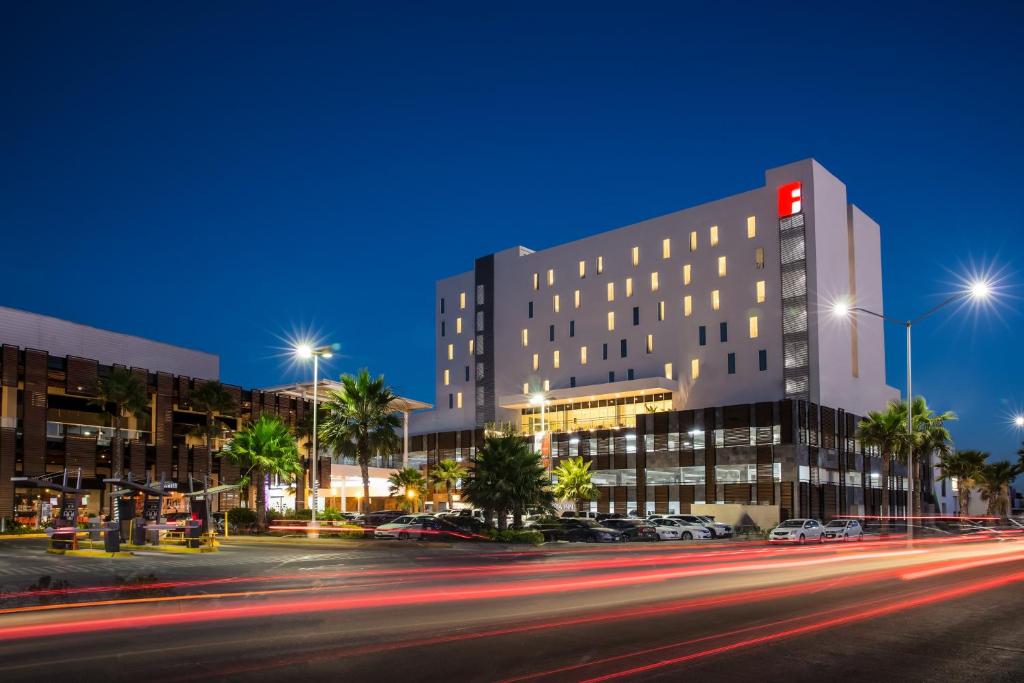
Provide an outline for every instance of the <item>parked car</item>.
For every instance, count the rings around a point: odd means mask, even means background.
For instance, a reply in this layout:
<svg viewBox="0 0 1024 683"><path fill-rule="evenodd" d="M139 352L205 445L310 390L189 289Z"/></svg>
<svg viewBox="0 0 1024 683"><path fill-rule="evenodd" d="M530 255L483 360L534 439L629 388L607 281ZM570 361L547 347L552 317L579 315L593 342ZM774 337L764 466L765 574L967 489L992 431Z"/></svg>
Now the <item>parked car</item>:
<svg viewBox="0 0 1024 683"><path fill-rule="evenodd" d="M560 516L564 518L580 518L597 519L599 513L587 510L579 511L573 511L571 510L562 512Z"/></svg>
<svg viewBox="0 0 1024 683"><path fill-rule="evenodd" d="M828 522L824 527L824 532L825 538L829 540L846 541L864 541L864 530L859 520L851 519L835 519Z"/></svg>
<svg viewBox="0 0 1024 683"><path fill-rule="evenodd" d="M558 541L593 542L618 542L623 540L621 532L603 525L595 520L574 518L562 518L555 521L533 527L542 534L546 542Z"/></svg>
<svg viewBox="0 0 1024 683"><path fill-rule="evenodd" d="M712 538L712 532L702 524L680 520L661 517L655 517L647 519L657 527L674 527L678 529L682 540L686 540L697 539L702 540Z"/></svg>
<svg viewBox="0 0 1024 683"><path fill-rule="evenodd" d="M475 533L452 523L451 519L442 518L427 514L411 515L412 519L401 528L397 529L397 539L402 540L416 540L427 541L436 540L443 541L472 540L477 537ZM391 524L396 524L404 518L400 518Z"/></svg>
<svg viewBox="0 0 1024 683"><path fill-rule="evenodd" d="M446 522L460 529L465 532L473 534L480 534L488 528L485 522L480 519L470 516L450 515L443 518Z"/></svg>
<svg viewBox="0 0 1024 683"><path fill-rule="evenodd" d="M606 527L618 530L622 535L624 541L655 541L662 540L656 526L644 520L632 518L611 518L602 522ZM679 534L676 532L674 540L679 539Z"/></svg>
<svg viewBox="0 0 1024 683"><path fill-rule="evenodd" d="M388 523L393 521L399 517L407 515L407 513L397 510L382 510L372 512L364 516L362 520L362 525L371 529L380 525Z"/></svg>
<svg viewBox="0 0 1024 683"><path fill-rule="evenodd" d="M733 536L733 527L730 525L716 522L713 517L690 514L668 515L669 518L701 525L708 529L711 532L712 538L728 538Z"/></svg>
<svg viewBox="0 0 1024 683"><path fill-rule="evenodd" d="M595 519L600 522L610 519L621 519L625 518L625 515L620 513L596 513Z"/></svg>
<svg viewBox="0 0 1024 683"><path fill-rule="evenodd" d="M375 538L408 538L407 529L420 523L418 520L425 517L434 517L425 513L416 513L418 514L404 515L396 518L391 521L376 526L373 533Z"/></svg>
<svg viewBox="0 0 1024 683"><path fill-rule="evenodd" d="M784 542L804 544L810 541L825 542L824 528L819 521L813 519L799 518L786 520L769 532L769 543L780 543Z"/></svg>

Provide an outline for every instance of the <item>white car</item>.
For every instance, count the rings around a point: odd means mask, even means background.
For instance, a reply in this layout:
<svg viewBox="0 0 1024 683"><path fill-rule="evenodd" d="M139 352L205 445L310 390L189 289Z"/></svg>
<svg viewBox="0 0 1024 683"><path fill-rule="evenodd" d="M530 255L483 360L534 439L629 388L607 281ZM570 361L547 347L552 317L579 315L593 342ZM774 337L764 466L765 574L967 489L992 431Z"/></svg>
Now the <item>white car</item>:
<svg viewBox="0 0 1024 683"><path fill-rule="evenodd" d="M698 539L702 540L712 538L712 532L703 525L676 519L654 517L647 520L651 523L654 524L659 531L659 536L661 528L675 528L678 532L677 538L684 540Z"/></svg>
<svg viewBox="0 0 1024 683"><path fill-rule="evenodd" d="M817 520L800 518L785 520L770 532L768 539L770 543L791 543L804 544L810 541L822 543L825 541L824 527Z"/></svg>
<svg viewBox="0 0 1024 683"><path fill-rule="evenodd" d="M418 514L405 515L397 518L388 523L380 525L374 529L374 538L402 538L408 535L402 532L414 525L415 519L425 517L431 517L432 515L424 513L416 513Z"/></svg>
<svg viewBox="0 0 1024 683"><path fill-rule="evenodd" d="M846 519L836 519L828 522L824 527L824 535L827 540L834 540L843 542L850 541L864 541L864 531L862 525L858 520Z"/></svg>
<svg viewBox="0 0 1024 683"><path fill-rule="evenodd" d="M732 537L733 533L733 527L727 524L716 522L714 518L700 515L686 514L681 514L677 515L668 515L670 519L686 522L703 526L709 530L712 538L722 538Z"/></svg>

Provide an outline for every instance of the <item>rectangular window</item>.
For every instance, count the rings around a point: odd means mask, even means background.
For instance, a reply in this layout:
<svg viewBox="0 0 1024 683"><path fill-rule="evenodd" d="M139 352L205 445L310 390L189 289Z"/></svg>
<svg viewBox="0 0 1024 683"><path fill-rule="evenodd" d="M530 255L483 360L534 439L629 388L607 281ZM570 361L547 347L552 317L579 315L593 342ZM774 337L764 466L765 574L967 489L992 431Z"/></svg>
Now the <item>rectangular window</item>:
<svg viewBox="0 0 1024 683"><path fill-rule="evenodd" d="M569 324L569 336L570 338L575 336L575 321L570 319Z"/></svg>
<svg viewBox="0 0 1024 683"><path fill-rule="evenodd" d="M638 326L640 322L640 310L638 306L633 308L633 325Z"/></svg>
<svg viewBox="0 0 1024 683"><path fill-rule="evenodd" d="M727 358L727 374L735 374L736 370L735 357L735 353L728 353Z"/></svg>
<svg viewBox="0 0 1024 683"><path fill-rule="evenodd" d="M753 315L749 317L749 337L753 339L758 337L758 316Z"/></svg>
<svg viewBox="0 0 1024 683"><path fill-rule="evenodd" d="M534 302L529 300L528 305L528 318L533 318L534 316Z"/></svg>
<svg viewBox="0 0 1024 683"><path fill-rule="evenodd" d="M757 247L755 251L755 269L763 269L765 266L765 260L764 251L763 247Z"/></svg>
<svg viewBox="0 0 1024 683"><path fill-rule="evenodd" d="M653 334L648 334L646 337L646 353L653 353L654 345Z"/></svg>
<svg viewBox="0 0 1024 683"><path fill-rule="evenodd" d="M633 380L635 376L634 369L630 368L628 369L627 370L627 380Z"/></svg>
<svg viewBox="0 0 1024 683"><path fill-rule="evenodd" d="M608 382L612 384L615 380L615 375L614 371L609 371L608 376Z"/></svg>
<svg viewBox="0 0 1024 683"><path fill-rule="evenodd" d="M714 247L718 245L718 226L711 226L709 229L709 238L710 246Z"/></svg>
<svg viewBox="0 0 1024 683"><path fill-rule="evenodd" d="M683 307L684 317L689 317L692 313L692 296L688 295L683 298Z"/></svg>
<svg viewBox="0 0 1024 683"><path fill-rule="evenodd" d="M659 276L658 272L651 272L651 291L654 292L658 291L659 285Z"/></svg>
<svg viewBox="0 0 1024 683"><path fill-rule="evenodd" d="M580 279L585 278L586 270L586 263L584 260L580 260L578 264L579 274Z"/></svg>
<svg viewBox="0 0 1024 683"><path fill-rule="evenodd" d="M727 260L726 256L719 256L718 259L718 277L725 277L727 273Z"/></svg>
<svg viewBox="0 0 1024 683"><path fill-rule="evenodd" d="M712 309L716 311L720 310L720 290L712 290L711 295L711 301Z"/></svg>
<svg viewBox="0 0 1024 683"><path fill-rule="evenodd" d="M691 379L695 380L699 378L700 370L699 359L695 358L691 360Z"/></svg>
<svg viewBox="0 0 1024 683"><path fill-rule="evenodd" d="M720 342L724 343L728 341L728 329L727 322L720 322Z"/></svg>
<svg viewBox="0 0 1024 683"><path fill-rule="evenodd" d="M576 377L571 375L570 380L570 388L572 388L576 387Z"/></svg>
<svg viewBox="0 0 1024 683"><path fill-rule="evenodd" d="M671 240L668 238L664 238L662 244L662 251L663 259L669 259L671 256Z"/></svg>
<svg viewBox="0 0 1024 683"><path fill-rule="evenodd" d="M533 289L535 290L539 290L539 273L534 272L532 275Z"/></svg>
<svg viewBox="0 0 1024 683"><path fill-rule="evenodd" d="M524 348L528 345L528 329L523 328L521 332L521 343Z"/></svg>
<svg viewBox="0 0 1024 683"><path fill-rule="evenodd" d="M460 410L463 406L463 396L462 392L457 392L456 395L456 407Z"/></svg>
<svg viewBox="0 0 1024 683"><path fill-rule="evenodd" d="M450 344L447 345L447 354L448 360L453 360L454 356L454 345L450 343Z"/></svg>
<svg viewBox="0 0 1024 683"><path fill-rule="evenodd" d="M597 274L603 274L603 256L598 256L596 262L596 270Z"/></svg>
<svg viewBox="0 0 1024 683"><path fill-rule="evenodd" d="M666 379L673 380L673 366L671 362L669 362L664 364L664 372Z"/></svg>
<svg viewBox="0 0 1024 683"><path fill-rule="evenodd" d="M478 284L476 288L476 305L480 306L484 305L485 301L485 286L482 284Z"/></svg>
<svg viewBox="0 0 1024 683"><path fill-rule="evenodd" d="M580 361L581 365L587 365L587 346L580 346Z"/></svg>
<svg viewBox="0 0 1024 683"><path fill-rule="evenodd" d="M756 218L753 216L749 216L746 221L747 225L747 238L752 239L756 237Z"/></svg>
<svg viewBox="0 0 1024 683"><path fill-rule="evenodd" d="M474 340L475 339L471 338L468 341L468 352L471 356L474 352Z"/></svg>
<svg viewBox="0 0 1024 683"><path fill-rule="evenodd" d="M607 315L607 327L608 331L614 331L615 327L615 315L613 311L609 311Z"/></svg>
<svg viewBox="0 0 1024 683"><path fill-rule="evenodd" d="M552 300L553 310L554 313L560 313L560 295L554 295Z"/></svg>
<svg viewBox="0 0 1024 683"><path fill-rule="evenodd" d="M459 298L460 302L460 309L465 309L466 307L466 292L460 292Z"/></svg>
<svg viewBox="0 0 1024 683"><path fill-rule="evenodd" d="M764 280L756 281L756 303L764 303L766 299L766 284Z"/></svg>
<svg viewBox="0 0 1024 683"><path fill-rule="evenodd" d="M698 329L698 342L700 346L706 346L706 327L702 324Z"/></svg>
<svg viewBox="0 0 1024 683"><path fill-rule="evenodd" d="M440 324L440 336L445 337L446 335L446 321L441 319Z"/></svg>
<svg viewBox="0 0 1024 683"><path fill-rule="evenodd" d="M524 383L522 387L522 393L525 394L529 394L529 387L528 383Z"/></svg>
<svg viewBox="0 0 1024 683"><path fill-rule="evenodd" d="M605 343L602 346L602 360L607 360L608 358L608 345L609 344Z"/></svg>
<svg viewBox="0 0 1024 683"><path fill-rule="evenodd" d="M628 356L628 344L626 339L622 339L620 342L620 357L625 358Z"/></svg>
<svg viewBox="0 0 1024 683"><path fill-rule="evenodd" d="M615 298L614 286L614 282L607 282L607 301L612 302Z"/></svg>
<svg viewBox="0 0 1024 683"><path fill-rule="evenodd" d="M665 301L659 301L658 308L658 315L657 317L658 321L664 321L665 317Z"/></svg>
<svg viewBox="0 0 1024 683"><path fill-rule="evenodd" d="M484 330L484 311L480 310L476 312L476 331L480 332Z"/></svg>
<svg viewBox="0 0 1024 683"><path fill-rule="evenodd" d="M476 340L475 347L475 351L477 355L484 355L484 339L483 335L477 335Z"/></svg>
<svg viewBox="0 0 1024 683"><path fill-rule="evenodd" d="M628 298L633 295L633 281L631 277L627 277L625 281L625 296Z"/></svg>
<svg viewBox="0 0 1024 683"><path fill-rule="evenodd" d="M683 284L688 286L691 282L691 273L692 271L690 263L683 266Z"/></svg>
<svg viewBox="0 0 1024 683"><path fill-rule="evenodd" d="M444 386L449 386L450 384L450 373L449 369L445 369L443 373L443 382Z"/></svg>
<svg viewBox="0 0 1024 683"><path fill-rule="evenodd" d="M633 246L631 252L632 265L636 268L639 264L639 246Z"/></svg>
<svg viewBox="0 0 1024 683"><path fill-rule="evenodd" d="M581 291L577 289L574 292L574 308L579 309L581 306Z"/></svg>
<svg viewBox="0 0 1024 683"><path fill-rule="evenodd" d="M553 368L558 369L560 366L560 354L559 350L553 350Z"/></svg>
<svg viewBox="0 0 1024 683"><path fill-rule="evenodd" d="M759 361L759 371L767 371L767 351L764 349L758 351Z"/></svg>
<svg viewBox="0 0 1024 683"><path fill-rule="evenodd" d="M442 296L442 298L440 298L440 313L443 314L445 313L445 300Z"/></svg>
<svg viewBox="0 0 1024 683"><path fill-rule="evenodd" d="M464 367L464 381L469 383L470 379L470 365L469 367L468 365Z"/></svg>
<svg viewBox="0 0 1024 683"><path fill-rule="evenodd" d="M536 372L539 368L539 353L534 353L532 357L532 370Z"/></svg>
<svg viewBox="0 0 1024 683"><path fill-rule="evenodd" d="M456 318L456 333L461 335L462 331L462 318L461 316Z"/></svg>
<svg viewBox="0 0 1024 683"><path fill-rule="evenodd" d="M689 251L693 252L697 251L698 245L698 240L697 231L691 231L689 239Z"/></svg>
<svg viewBox="0 0 1024 683"><path fill-rule="evenodd" d="M553 324L549 325L549 341L552 342L555 340L555 326L556 325Z"/></svg>
<svg viewBox="0 0 1024 683"><path fill-rule="evenodd" d="M547 378L543 382L543 391L547 392L548 391L550 390L550 382Z"/></svg>
<svg viewBox="0 0 1024 683"><path fill-rule="evenodd" d="M448 397L449 409L453 409L454 407L454 394L450 393L449 392Z"/></svg>
<svg viewBox="0 0 1024 683"><path fill-rule="evenodd" d="M554 285L554 269L548 269L547 274L547 283L549 287Z"/></svg>

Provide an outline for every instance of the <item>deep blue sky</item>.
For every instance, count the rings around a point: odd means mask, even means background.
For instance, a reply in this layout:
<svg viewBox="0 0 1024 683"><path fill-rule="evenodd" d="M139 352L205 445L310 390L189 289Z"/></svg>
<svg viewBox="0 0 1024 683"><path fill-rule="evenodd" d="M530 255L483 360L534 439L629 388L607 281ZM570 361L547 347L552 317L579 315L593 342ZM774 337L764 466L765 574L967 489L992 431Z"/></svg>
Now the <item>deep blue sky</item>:
<svg viewBox="0 0 1024 683"><path fill-rule="evenodd" d="M946 316L921 327L916 336L915 388L938 407L958 412L957 444L1010 455L1020 440L1006 424L1015 407L1024 409L1021 301L1011 298L1021 275L1024 79L1021 3L877 3L652 3L586 4L524 3L409 4L369 9L341 3L6 3L0 21L3 104L0 108L0 292L4 304L219 353L224 381L258 387L292 379L298 372L274 355L290 331L311 326L345 347L331 374L367 366L410 395L432 401L433 282L471 267L472 258L517 244L540 248L759 186L766 168L813 155L848 185L850 197L882 225L887 313L908 317L934 303L952 287L953 273L991 262L1004 271L1010 292L995 314ZM904 359L900 330L889 330L889 383L903 387Z"/></svg>

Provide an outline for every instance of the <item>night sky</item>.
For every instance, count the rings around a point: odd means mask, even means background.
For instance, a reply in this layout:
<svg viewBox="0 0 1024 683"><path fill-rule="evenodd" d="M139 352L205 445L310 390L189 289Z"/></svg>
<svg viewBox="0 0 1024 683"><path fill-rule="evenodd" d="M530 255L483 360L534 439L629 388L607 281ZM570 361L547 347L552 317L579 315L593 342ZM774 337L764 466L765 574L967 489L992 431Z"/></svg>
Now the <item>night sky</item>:
<svg viewBox="0 0 1024 683"><path fill-rule="evenodd" d="M915 336L914 387L936 407L957 412L956 445L1009 457L1021 442L1009 419L1024 406L1024 355L1020 354L1024 83L1021 3L732 3L558 3L464 3L167 3L5 3L0 20L0 237L0 303L221 354L223 380L248 386L271 385L303 376L281 356L284 339L309 329L344 348L328 369L331 375L365 366L386 376L400 393L433 402L433 281L472 268L473 258L517 244L539 249L762 185L764 169L813 155L847 184L852 200L881 224L887 314L915 316L956 288L958 275L988 270L1000 277L1001 298L992 309L951 311L921 326ZM905 365L902 330L888 329L889 384L903 388Z"/></svg>

